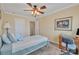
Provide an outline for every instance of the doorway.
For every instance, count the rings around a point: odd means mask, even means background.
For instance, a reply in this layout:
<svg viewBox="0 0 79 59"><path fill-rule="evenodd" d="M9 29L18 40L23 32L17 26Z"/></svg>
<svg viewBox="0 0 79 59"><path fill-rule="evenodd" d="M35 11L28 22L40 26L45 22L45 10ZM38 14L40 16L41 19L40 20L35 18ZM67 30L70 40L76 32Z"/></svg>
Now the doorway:
<svg viewBox="0 0 79 59"><path fill-rule="evenodd" d="M35 35L35 22L34 21L30 21L30 36Z"/></svg>

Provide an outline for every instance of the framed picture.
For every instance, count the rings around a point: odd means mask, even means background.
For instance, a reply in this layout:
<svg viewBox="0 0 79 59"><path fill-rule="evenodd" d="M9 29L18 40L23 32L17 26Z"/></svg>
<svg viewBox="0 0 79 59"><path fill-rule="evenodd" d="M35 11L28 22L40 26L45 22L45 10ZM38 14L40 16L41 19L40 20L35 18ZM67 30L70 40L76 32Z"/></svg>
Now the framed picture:
<svg viewBox="0 0 79 59"><path fill-rule="evenodd" d="M60 18L55 20L55 25L54 23L55 27L55 30L59 30L70 31L72 30L72 16L70 17Z"/></svg>

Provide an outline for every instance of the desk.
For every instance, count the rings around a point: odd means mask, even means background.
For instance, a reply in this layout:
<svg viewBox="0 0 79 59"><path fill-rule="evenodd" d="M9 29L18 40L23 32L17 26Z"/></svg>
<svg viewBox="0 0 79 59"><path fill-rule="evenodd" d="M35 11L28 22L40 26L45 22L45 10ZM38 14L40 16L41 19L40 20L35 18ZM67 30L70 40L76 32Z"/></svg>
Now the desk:
<svg viewBox="0 0 79 59"><path fill-rule="evenodd" d="M76 38L74 40L78 50L78 55L79 53L79 35L74 37Z"/></svg>

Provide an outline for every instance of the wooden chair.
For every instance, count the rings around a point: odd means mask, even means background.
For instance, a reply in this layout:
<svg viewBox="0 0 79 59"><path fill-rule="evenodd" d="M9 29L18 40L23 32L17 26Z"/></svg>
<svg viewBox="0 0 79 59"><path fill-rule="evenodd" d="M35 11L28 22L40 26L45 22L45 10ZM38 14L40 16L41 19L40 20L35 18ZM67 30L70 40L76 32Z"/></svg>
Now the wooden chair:
<svg viewBox="0 0 79 59"><path fill-rule="evenodd" d="M62 43L61 45L62 41L62 37L60 33L58 36L58 40L59 42L58 46L61 50L62 47Z"/></svg>
<svg viewBox="0 0 79 59"><path fill-rule="evenodd" d="M61 34L58 35L59 44L58 44L59 49L61 49L61 51L63 51L63 52L71 52L71 51L74 51L72 53L75 51L76 48L76 45L74 44L73 40L72 40L73 38L71 38L70 36L67 35ZM65 45L64 47L62 43L64 43ZM71 47L71 46L73 46ZM73 47L73 48L72 48ZM70 50L71 50L71 51Z"/></svg>
<svg viewBox="0 0 79 59"><path fill-rule="evenodd" d="M59 44L58 45L59 49L64 50L68 51L67 50L67 48L62 46L62 35L60 34L59 33L58 38Z"/></svg>

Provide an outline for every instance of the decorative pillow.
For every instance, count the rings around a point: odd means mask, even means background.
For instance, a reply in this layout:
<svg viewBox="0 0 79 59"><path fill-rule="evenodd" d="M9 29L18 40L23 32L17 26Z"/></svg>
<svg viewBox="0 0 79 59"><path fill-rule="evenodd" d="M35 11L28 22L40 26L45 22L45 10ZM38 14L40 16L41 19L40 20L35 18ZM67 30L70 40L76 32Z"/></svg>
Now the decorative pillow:
<svg viewBox="0 0 79 59"><path fill-rule="evenodd" d="M12 33L8 33L7 35L9 39L12 43L17 41L15 37Z"/></svg>
<svg viewBox="0 0 79 59"><path fill-rule="evenodd" d="M16 34L16 38L18 42L19 41L23 40L23 36L20 34Z"/></svg>
<svg viewBox="0 0 79 59"><path fill-rule="evenodd" d="M5 32L2 36L2 39L5 44L10 44L11 42L7 36L7 34Z"/></svg>
<svg viewBox="0 0 79 59"><path fill-rule="evenodd" d="M0 36L0 49L2 46L2 40Z"/></svg>

